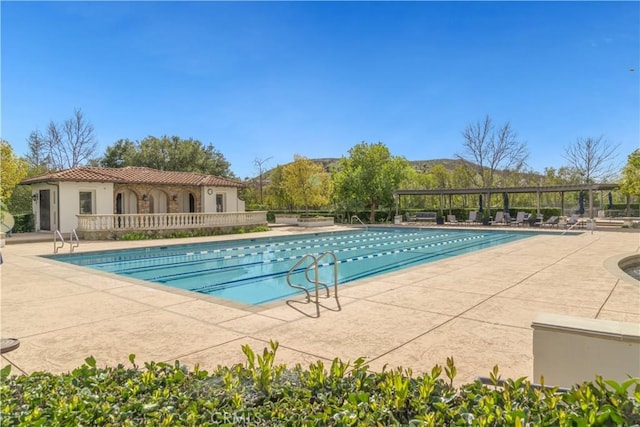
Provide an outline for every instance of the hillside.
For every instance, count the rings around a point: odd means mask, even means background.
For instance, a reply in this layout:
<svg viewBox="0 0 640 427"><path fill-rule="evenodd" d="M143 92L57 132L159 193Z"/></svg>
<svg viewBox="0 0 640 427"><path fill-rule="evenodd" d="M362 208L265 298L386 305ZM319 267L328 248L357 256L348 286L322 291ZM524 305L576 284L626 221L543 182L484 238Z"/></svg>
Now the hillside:
<svg viewBox="0 0 640 427"><path fill-rule="evenodd" d="M411 165L417 170L426 171L437 164L441 164L447 169L451 171L457 167L464 164L463 160L455 159L431 159L429 160L408 160ZM316 159L310 159L311 161L322 164L325 170L328 171L337 166L338 162L341 158L318 158ZM266 179L270 175L274 168L264 171L264 176ZM257 176L248 180L250 181L257 180ZM285 164L280 166L287 166Z"/></svg>

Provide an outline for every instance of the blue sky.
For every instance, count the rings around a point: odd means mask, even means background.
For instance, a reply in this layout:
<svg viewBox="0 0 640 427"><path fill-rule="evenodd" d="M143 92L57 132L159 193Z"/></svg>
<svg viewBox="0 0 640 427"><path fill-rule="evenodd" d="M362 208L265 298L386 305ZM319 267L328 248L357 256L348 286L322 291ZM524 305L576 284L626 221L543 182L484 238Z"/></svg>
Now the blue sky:
<svg viewBox="0 0 640 427"><path fill-rule="evenodd" d="M536 171L565 165L564 148L578 138L604 136L611 144L619 144L617 163L623 166L629 153L640 146L640 2L80 2L1 2L1 135L21 156L27 152L27 137L32 130L45 130L49 121L64 122L79 107L94 126L100 154L121 137L137 141L149 135L176 135L213 144L231 164L232 171L241 178L258 174L253 160L271 158L265 165L270 167L291 161L296 153L310 158L347 156L349 148L362 141L385 143L393 154L412 159L452 158L463 149L461 133L465 126L488 115L498 124L508 121L530 149L529 167Z"/></svg>

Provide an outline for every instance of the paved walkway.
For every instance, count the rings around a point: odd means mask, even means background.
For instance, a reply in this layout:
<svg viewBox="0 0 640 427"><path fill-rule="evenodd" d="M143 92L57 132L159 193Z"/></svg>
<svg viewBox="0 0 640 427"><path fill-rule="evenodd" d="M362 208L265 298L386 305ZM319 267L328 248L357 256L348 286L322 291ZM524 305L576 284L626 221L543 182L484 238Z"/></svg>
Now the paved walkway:
<svg viewBox="0 0 640 427"><path fill-rule="evenodd" d="M640 323L640 283L611 272L604 266L610 258L640 251L640 234L597 230L576 236L540 235L512 243L341 286L338 307L333 299L327 301L319 319L308 317L316 311L309 305L294 304L298 311L282 301L260 308L249 308L208 297L59 263L37 256L52 253L53 242L14 244L3 247L0 331L3 338L20 338L20 348L2 355L1 365L12 364L14 373L40 371L65 372L77 367L91 354L102 364L128 363L128 355L133 352L139 365L146 361L179 361L211 370L218 365L245 362L241 347L244 343L259 351L274 339L280 343L277 362L304 365L319 359L329 362L335 357L352 361L364 355L374 370L401 365L416 373L430 370L434 364L445 364L447 356L453 356L459 372L458 382L470 381L478 375L486 376L496 363L505 377L532 376L532 321L539 311ZM83 242L77 252L158 245L158 241ZM220 237L216 240L301 233L292 227L261 233ZM161 245L207 241L213 238L162 240Z"/></svg>

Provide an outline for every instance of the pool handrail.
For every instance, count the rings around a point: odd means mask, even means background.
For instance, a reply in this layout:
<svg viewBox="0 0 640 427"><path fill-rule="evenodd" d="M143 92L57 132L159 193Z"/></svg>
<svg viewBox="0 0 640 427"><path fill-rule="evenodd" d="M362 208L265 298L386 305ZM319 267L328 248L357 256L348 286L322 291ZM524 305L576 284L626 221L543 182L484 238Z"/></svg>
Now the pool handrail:
<svg viewBox="0 0 640 427"><path fill-rule="evenodd" d="M311 264L306 267L304 272L304 276L307 281L314 284L315 292L315 300L314 300L316 307L316 317L320 317L319 287L322 286L326 289L326 298L330 298L330 291L327 284L319 280L318 268L320 260L327 256L333 257L334 263L334 297L338 300L338 295L337 291L338 287L338 259L332 251L327 251L317 256L312 254L308 254L304 256L292 267L288 271L286 278L288 285L293 288L302 290L306 295L307 303L312 302L312 298L308 289L304 286L292 283L291 280L291 274L309 259L312 260ZM314 272L314 278L309 277L309 273L312 269Z"/></svg>
<svg viewBox="0 0 640 427"><path fill-rule="evenodd" d="M55 253L64 246L65 242L63 237L60 231L59 230L55 230L53 234L54 252ZM60 245L59 247L57 243L58 237L60 240Z"/></svg>
<svg viewBox="0 0 640 427"><path fill-rule="evenodd" d="M311 297L309 292L307 288L301 285L293 284L291 281L291 274L301 265L308 259L312 259L313 260L311 265L306 268L305 273L305 277L309 268L316 264L316 259L314 255L308 254L302 257L296 264L290 268L287 274L286 279L289 286L296 289L299 289L305 292L307 298L307 302L310 302Z"/></svg>
<svg viewBox="0 0 640 427"><path fill-rule="evenodd" d="M350 223L353 224L354 217L358 222L360 222L365 228L365 230L368 230L368 225L365 224L357 215L353 215L351 218Z"/></svg>
<svg viewBox="0 0 640 427"><path fill-rule="evenodd" d="M75 248L79 247L80 243L79 238L76 232L76 229L73 229L70 233L69 239L70 253L73 253ZM74 242L75 239L75 244Z"/></svg>

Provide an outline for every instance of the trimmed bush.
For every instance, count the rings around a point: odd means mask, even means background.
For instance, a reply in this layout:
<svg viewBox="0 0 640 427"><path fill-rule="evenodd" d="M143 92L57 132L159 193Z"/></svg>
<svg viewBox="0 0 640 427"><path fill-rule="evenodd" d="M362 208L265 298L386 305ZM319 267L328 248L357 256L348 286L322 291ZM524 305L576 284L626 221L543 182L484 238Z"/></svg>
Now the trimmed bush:
<svg viewBox="0 0 640 427"><path fill-rule="evenodd" d="M269 227L265 226L255 226L250 229L246 230L242 227L229 230L205 230L183 231L176 231L169 234L163 234L152 231L140 232L128 232L115 240L124 240L128 241L137 240L166 239L179 238L202 237L223 235L232 234L244 234L248 232L258 232L269 231Z"/></svg>
<svg viewBox="0 0 640 427"><path fill-rule="evenodd" d="M143 368L137 367L133 354L129 357L132 367L98 367L94 358L89 357L82 366L69 373L58 375L41 372L20 376L10 376L9 367L2 369L0 389L0 425L57 426L65 425L184 426L242 425L261 426L301 425L368 426L409 425L413 426L474 425L547 425L570 426L605 425L638 425L640 421L640 379L632 379L620 384L600 378L578 385L563 394L554 388L536 388L523 379L499 381L497 367L489 374L494 386L483 385L479 381L458 387L452 386L457 371L451 358L445 367L435 366L429 374L413 377L410 369L397 368L372 374L362 358L351 365L336 359L326 368L321 360L304 369L298 365L294 368L273 364L278 344L272 342L269 348L256 355L248 345L242 348L247 358L246 364L218 368L211 373L195 368L191 371L177 361L173 364L148 362Z"/></svg>
<svg viewBox="0 0 640 427"><path fill-rule="evenodd" d="M13 233L20 233L33 232L35 229L34 217L33 213L24 213L22 214L15 214L13 215L15 222L13 229Z"/></svg>

